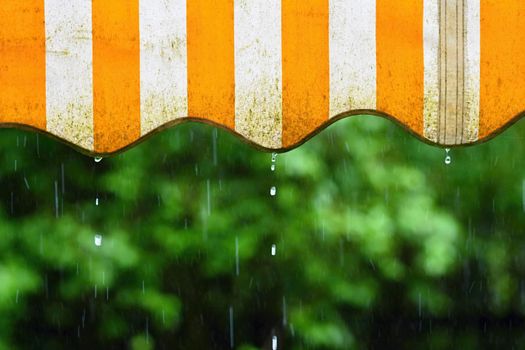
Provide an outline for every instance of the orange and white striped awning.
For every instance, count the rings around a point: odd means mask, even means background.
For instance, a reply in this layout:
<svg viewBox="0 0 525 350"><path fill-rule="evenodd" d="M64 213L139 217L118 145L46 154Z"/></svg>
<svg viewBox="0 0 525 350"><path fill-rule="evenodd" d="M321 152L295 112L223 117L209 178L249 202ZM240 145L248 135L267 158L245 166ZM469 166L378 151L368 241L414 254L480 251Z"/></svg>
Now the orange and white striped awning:
<svg viewBox="0 0 525 350"><path fill-rule="evenodd" d="M0 123L4 126L23 125L45 131L92 154L109 154L125 148L158 128L187 120L200 120L221 126L264 148L279 150L296 146L330 122L345 115L368 113L391 117L425 140L441 145L460 145L485 140L513 121L525 108L525 0L22 0L0 0Z"/></svg>

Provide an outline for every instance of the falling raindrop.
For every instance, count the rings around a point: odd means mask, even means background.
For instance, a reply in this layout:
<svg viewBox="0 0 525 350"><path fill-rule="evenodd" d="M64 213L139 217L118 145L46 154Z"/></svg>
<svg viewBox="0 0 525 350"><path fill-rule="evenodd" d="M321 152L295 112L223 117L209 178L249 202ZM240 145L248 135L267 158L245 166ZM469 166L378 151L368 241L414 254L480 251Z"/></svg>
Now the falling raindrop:
<svg viewBox="0 0 525 350"><path fill-rule="evenodd" d="M275 336L272 336L272 350L277 350L278 341L277 336L273 335Z"/></svg>
<svg viewBox="0 0 525 350"><path fill-rule="evenodd" d="M235 242L235 264L236 276L239 276L240 269L239 268L239 243L238 238L236 235Z"/></svg>
<svg viewBox="0 0 525 350"><path fill-rule="evenodd" d="M97 195L95 202L96 206L100 205L99 204L99 199Z"/></svg>
<svg viewBox="0 0 525 350"><path fill-rule="evenodd" d="M145 327L146 335L146 344L149 344L149 320L150 319L146 318L146 323Z"/></svg>
<svg viewBox="0 0 525 350"><path fill-rule="evenodd" d="M286 304L286 300L285 296L283 296L282 301L282 325L284 328L287 324L287 313L286 308L287 310Z"/></svg>
<svg viewBox="0 0 525 350"><path fill-rule="evenodd" d="M39 139L39 135L37 132L36 137L36 149L37 157L40 158L40 154Z"/></svg>
<svg viewBox="0 0 525 350"><path fill-rule="evenodd" d="M217 151L217 143L218 133L217 128L215 128L214 127L213 132L212 141L213 139L212 145L213 153L212 151L213 157L213 165L216 166L217 166L218 162Z"/></svg>
<svg viewBox="0 0 525 350"><path fill-rule="evenodd" d="M207 215L210 216L211 214L211 194L210 185L210 181L211 180L207 179Z"/></svg>
<svg viewBox="0 0 525 350"><path fill-rule="evenodd" d="M103 158L101 157L96 157L95 156L94 161L97 163L101 162Z"/></svg>
<svg viewBox="0 0 525 350"><path fill-rule="evenodd" d="M233 350L234 346L234 325L233 312L233 308L231 305L229 308L229 322L230 340L230 346Z"/></svg>
<svg viewBox="0 0 525 350"><path fill-rule="evenodd" d="M525 178L522 183L522 202L523 210L525 213Z"/></svg>
<svg viewBox="0 0 525 350"><path fill-rule="evenodd" d="M55 196L54 200L55 206L55 217L58 218L59 216L59 207L58 190L58 182L56 181L54 182Z"/></svg>
<svg viewBox="0 0 525 350"><path fill-rule="evenodd" d="M277 190L275 186L272 186L270 190L270 194L271 196L275 196L277 191Z"/></svg>
<svg viewBox="0 0 525 350"><path fill-rule="evenodd" d="M450 149L448 148L445 149L446 152L445 161L444 161L446 165L450 165L452 161L452 159L450 155L449 156Z"/></svg>
<svg viewBox="0 0 525 350"><path fill-rule="evenodd" d="M273 152L275 153L272 153L271 162L271 171L275 171L276 167L276 163L277 153Z"/></svg>
<svg viewBox="0 0 525 350"><path fill-rule="evenodd" d="M98 234L96 234L94 238L94 242L97 247L100 247L102 244L102 235Z"/></svg>
<svg viewBox="0 0 525 350"><path fill-rule="evenodd" d="M62 194L66 193L65 192L65 174L64 163L61 163L61 185Z"/></svg>
<svg viewBox="0 0 525 350"><path fill-rule="evenodd" d="M421 293L418 293L418 312L419 318L421 318L422 312L422 306Z"/></svg>
<svg viewBox="0 0 525 350"><path fill-rule="evenodd" d="M276 245L274 244L272 244L271 249L271 255L274 256L276 255Z"/></svg>

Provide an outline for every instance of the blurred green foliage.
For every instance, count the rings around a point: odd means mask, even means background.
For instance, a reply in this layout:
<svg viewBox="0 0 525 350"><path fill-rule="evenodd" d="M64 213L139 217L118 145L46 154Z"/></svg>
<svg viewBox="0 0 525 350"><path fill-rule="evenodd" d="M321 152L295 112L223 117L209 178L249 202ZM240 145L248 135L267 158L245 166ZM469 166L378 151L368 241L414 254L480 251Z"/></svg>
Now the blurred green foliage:
<svg viewBox="0 0 525 350"><path fill-rule="evenodd" d="M271 155L253 149L226 132L204 125L186 124L161 133L129 151L98 162L40 134L13 130L0 130L0 349L27 348L50 349L72 348L189 349L271 349L272 337L278 337L278 349L427 348L519 348L525 346L525 337L521 330L525 322L525 216L524 212L525 124L521 123L486 144L452 150L453 164L444 165L444 150L422 143L390 121L361 115L337 123L300 148L278 156L275 173L270 170ZM94 244L96 233L102 236L101 247ZM277 186L277 196L270 196L270 186Z"/></svg>

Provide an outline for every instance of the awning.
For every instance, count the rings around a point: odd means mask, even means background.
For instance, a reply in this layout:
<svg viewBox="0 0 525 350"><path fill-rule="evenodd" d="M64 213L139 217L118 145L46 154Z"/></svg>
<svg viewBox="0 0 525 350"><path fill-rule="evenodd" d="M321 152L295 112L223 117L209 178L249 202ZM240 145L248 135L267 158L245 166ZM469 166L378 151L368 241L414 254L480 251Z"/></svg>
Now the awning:
<svg viewBox="0 0 525 350"><path fill-rule="evenodd" d="M374 114L395 120L424 141L443 146L471 144L489 139L518 118L525 110L525 0L144 0L2 0L0 8L0 125L28 127L44 131L91 154L106 155L122 150L155 131L188 120L207 122L221 127L264 149L283 150L297 146L326 126L342 117L358 114Z"/></svg>

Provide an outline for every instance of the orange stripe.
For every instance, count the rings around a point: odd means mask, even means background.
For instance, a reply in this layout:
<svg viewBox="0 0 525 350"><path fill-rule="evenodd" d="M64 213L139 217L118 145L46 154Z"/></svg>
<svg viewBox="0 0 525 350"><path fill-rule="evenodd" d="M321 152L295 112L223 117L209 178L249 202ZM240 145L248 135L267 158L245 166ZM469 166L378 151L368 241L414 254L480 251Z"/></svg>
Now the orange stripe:
<svg viewBox="0 0 525 350"><path fill-rule="evenodd" d="M139 51L140 46L139 35L139 11L138 0L93 0L93 78L94 100L94 136L95 152L111 152L121 148L131 143L140 137L140 83L139 76L140 72Z"/></svg>
<svg viewBox="0 0 525 350"><path fill-rule="evenodd" d="M329 0L282 0L282 42L283 70L283 117L283 147L288 147L296 143L309 133L328 120L329 108L329 16Z"/></svg>
<svg viewBox="0 0 525 350"><path fill-rule="evenodd" d="M46 93L45 78L45 49L44 0L2 0L0 6L0 122L14 122L33 126L43 130L46 130L46 108L45 97Z"/></svg>
<svg viewBox="0 0 525 350"><path fill-rule="evenodd" d="M481 19L480 30L480 123L479 138L486 137L508 122L513 117L525 110L525 19L525 0L486 0L481 2L480 15Z"/></svg>
<svg viewBox="0 0 525 350"><path fill-rule="evenodd" d="M234 43L234 9L233 0L193 0L187 2L187 45L188 73L188 112L190 116L204 118L218 123L233 129L235 120L235 99Z"/></svg>
<svg viewBox="0 0 525 350"><path fill-rule="evenodd" d="M418 134L423 136L424 67L423 40L423 0L377 0L376 7L377 14L376 22L377 70L377 109L392 116Z"/></svg>

